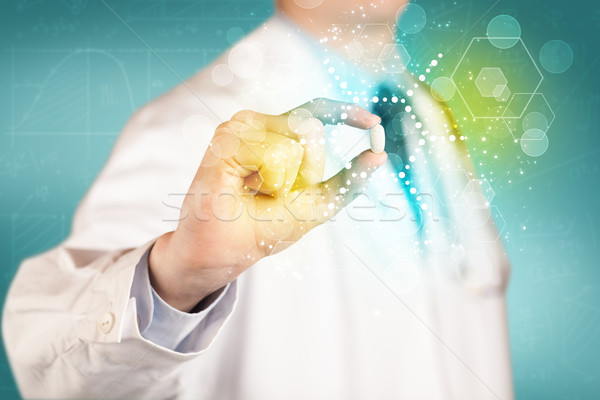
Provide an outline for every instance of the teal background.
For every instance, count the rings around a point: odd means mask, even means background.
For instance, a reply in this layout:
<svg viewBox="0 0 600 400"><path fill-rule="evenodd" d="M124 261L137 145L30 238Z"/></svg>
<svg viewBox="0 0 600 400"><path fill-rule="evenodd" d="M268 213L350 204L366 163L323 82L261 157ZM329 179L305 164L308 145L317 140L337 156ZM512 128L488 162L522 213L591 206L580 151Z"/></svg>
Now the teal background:
<svg viewBox="0 0 600 400"><path fill-rule="evenodd" d="M504 150L502 162L484 165L498 177L522 169L525 174L496 180L494 202L508 223L503 235L514 267L508 295L511 349L517 398L526 399L597 399L600 392L600 281L597 228L600 218L598 179L600 88L599 68L600 6L597 1L439 0L418 1L428 14L425 30L402 38L413 58L412 65L416 70L443 51L447 68L452 68L473 36L484 36L487 24L495 15L508 13L520 21L523 39L535 58L546 41L560 38L571 45L575 59L570 69L558 76L544 71L543 91L557 117L549 131L550 147L542 157L530 159L507 139L495 144ZM68 233L73 211L105 161L123 124L134 110L179 83L179 79L154 56L102 3L96 0L0 0L0 265L0 293L3 298L21 259L59 244ZM273 12L271 0L108 0L108 4L183 78L202 68L239 37L240 31L249 32ZM0 358L0 398L19 397L3 349Z"/></svg>

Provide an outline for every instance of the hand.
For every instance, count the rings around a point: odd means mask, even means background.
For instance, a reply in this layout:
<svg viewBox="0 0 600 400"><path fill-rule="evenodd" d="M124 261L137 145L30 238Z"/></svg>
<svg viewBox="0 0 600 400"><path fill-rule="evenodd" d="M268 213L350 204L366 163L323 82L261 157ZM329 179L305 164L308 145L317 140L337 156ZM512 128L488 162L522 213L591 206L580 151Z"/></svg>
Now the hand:
<svg viewBox="0 0 600 400"><path fill-rule="evenodd" d="M325 161L324 124L344 123L365 130L380 123L380 118L355 105L323 99L316 99L280 116L265 115L250 111L241 111L218 127L185 198L177 229L160 237L151 251L149 264L152 285L159 295L172 306L183 311L189 311L206 296L230 282L262 258L279 251L292 244L313 228L328 220L353 200L354 196L367 185L369 175L387 159L386 153L376 154L368 150L357 156L346 169L322 183Z"/></svg>

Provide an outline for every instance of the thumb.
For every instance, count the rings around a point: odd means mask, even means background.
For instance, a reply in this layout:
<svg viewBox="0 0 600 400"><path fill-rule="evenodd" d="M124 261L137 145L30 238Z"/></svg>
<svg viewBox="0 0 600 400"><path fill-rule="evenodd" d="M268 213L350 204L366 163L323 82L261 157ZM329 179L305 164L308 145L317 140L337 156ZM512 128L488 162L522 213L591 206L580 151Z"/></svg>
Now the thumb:
<svg viewBox="0 0 600 400"><path fill-rule="evenodd" d="M353 201L356 194L364 190L368 185L371 174L378 168L386 162L387 156L386 152L379 153L375 153L370 150L367 150L356 157L334 176L326 181L320 183L323 196L319 199L331 211L327 214L331 217Z"/></svg>

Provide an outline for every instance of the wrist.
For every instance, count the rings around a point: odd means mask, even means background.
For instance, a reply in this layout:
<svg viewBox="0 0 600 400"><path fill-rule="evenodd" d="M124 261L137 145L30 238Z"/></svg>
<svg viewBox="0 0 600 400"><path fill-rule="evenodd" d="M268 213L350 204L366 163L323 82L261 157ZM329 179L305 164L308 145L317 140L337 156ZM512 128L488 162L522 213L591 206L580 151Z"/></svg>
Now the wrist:
<svg viewBox="0 0 600 400"><path fill-rule="evenodd" d="M200 265L196 265L196 260L180 248L174 238L175 232L169 232L158 238L149 254L149 271L150 283L158 295L168 304L181 311L188 312L213 291L224 285L216 286L206 270Z"/></svg>

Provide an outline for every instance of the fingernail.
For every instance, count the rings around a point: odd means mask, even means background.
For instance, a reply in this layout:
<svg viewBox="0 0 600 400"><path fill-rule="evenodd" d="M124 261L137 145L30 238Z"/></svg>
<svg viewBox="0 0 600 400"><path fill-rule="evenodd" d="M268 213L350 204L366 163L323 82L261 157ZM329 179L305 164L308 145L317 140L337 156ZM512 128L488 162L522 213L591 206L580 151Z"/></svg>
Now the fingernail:
<svg viewBox="0 0 600 400"><path fill-rule="evenodd" d="M381 118L379 116L372 114L371 115L371 116L367 118L368 123L371 124L376 125L380 123L381 122Z"/></svg>

